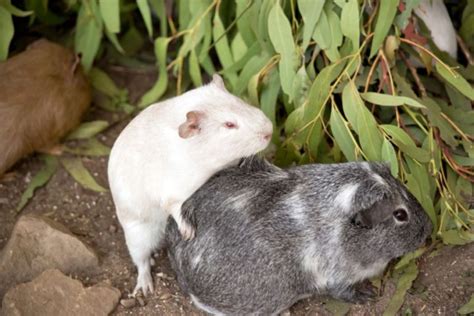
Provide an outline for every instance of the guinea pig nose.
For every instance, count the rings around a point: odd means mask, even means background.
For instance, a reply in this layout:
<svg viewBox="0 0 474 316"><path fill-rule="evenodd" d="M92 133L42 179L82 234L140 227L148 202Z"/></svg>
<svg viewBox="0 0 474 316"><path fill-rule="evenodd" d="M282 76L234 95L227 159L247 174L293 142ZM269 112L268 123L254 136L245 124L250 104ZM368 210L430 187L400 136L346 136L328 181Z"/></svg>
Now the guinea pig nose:
<svg viewBox="0 0 474 316"><path fill-rule="evenodd" d="M264 139L265 141L269 141L271 139L272 135L273 134L266 134L265 136L264 134Z"/></svg>

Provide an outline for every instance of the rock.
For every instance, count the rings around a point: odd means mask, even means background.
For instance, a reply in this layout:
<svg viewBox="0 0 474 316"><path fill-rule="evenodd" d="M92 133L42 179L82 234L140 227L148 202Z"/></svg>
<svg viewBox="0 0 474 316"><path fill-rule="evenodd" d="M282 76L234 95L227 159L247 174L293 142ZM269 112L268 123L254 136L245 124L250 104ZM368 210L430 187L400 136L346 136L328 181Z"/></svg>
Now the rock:
<svg viewBox="0 0 474 316"><path fill-rule="evenodd" d="M79 272L88 271L97 267L99 262L96 253L77 238L64 226L44 216L26 215L19 219L14 228L11 236L8 242L0 254L0 297L11 287L19 283L30 281L44 271L48 269L56 268L67 274L75 274Z"/></svg>
<svg viewBox="0 0 474 316"><path fill-rule="evenodd" d="M68 277L55 268L44 272L31 282L20 284L8 291L3 298L1 315L34 315L38 316L61 315L107 315L113 311L119 300L121 294L119 290L110 286L103 284L99 284L91 287L85 288L80 281Z"/></svg>
<svg viewBox="0 0 474 316"><path fill-rule="evenodd" d="M110 225L109 228L109 232L112 233L116 233L117 231L117 227L114 225Z"/></svg>
<svg viewBox="0 0 474 316"><path fill-rule="evenodd" d="M166 300L170 298L172 296L168 293L163 293L165 294L160 295L159 299L162 300Z"/></svg>
<svg viewBox="0 0 474 316"><path fill-rule="evenodd" d="M140 306L142 306L142 307L146 305L146 303L142 297L137 297L137 300Z"/></svg>
<svg viewBox="0 0 474 316"><path fill-rule="evenodd" d="M280 316L290 316L291 314L291 313L288 309L280 313Z"/></svg>
<svg viewBox="0 0 474 316"><path fill-rule="evenodd" d="M124 299L120 300L120 304L126 308L131 308L135 306L136 304L136 300L133 298L129 298L131 299Z"/></svg>

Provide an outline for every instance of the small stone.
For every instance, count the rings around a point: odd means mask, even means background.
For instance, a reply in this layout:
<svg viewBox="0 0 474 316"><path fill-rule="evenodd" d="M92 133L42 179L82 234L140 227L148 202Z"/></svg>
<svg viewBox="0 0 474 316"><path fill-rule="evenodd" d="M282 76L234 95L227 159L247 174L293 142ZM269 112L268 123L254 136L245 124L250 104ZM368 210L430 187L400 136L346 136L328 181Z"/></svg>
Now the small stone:
<svg viewBox="0 0 474 316"><path fill-rule="evenodd" d="M142 307L146 305L146 303L142 297L138 297L137 300L140 306L142 306Z"/></svg>
<svg viewBox="0 0 474 316"><path fill-rule="evenodd" d="M0 315L69 315L75 316L90 315L108 315L115 309L120 297L120 290L104 284L99 284L85 288L81 282L73 279L65 275L57 269L51 269L44 272L31 282L20 284L9 290L3 298Z"/></svg>
<svg viewBox="0 0 474 316"><path fill-rule="evenodd" d="M134 298L130 298L128 299L124 299L120 300L120 304L126 308L131 308L135 306L136 304L136 300Z"/></svg>
<svg viewBox="0 0 474 316"><path fill-rule="evenodd" d="M174 277L170 276L169 276L166 274L162 272L160 272L156 274L157 277L162 279L169 280L174 280Z"/></svg>
<svg viewBox="0 0 474 316"><path fill-rule="evenodd" d="M162 300L166 300L170 298L172 296L168 293L163 293L165 294L160 295L159 299Z"/></svg>
<svg viewBox="0 0 474 316"><path fill-rule="evenodd" d="M75 236L64 226L44 216L30 215L25 215L19 219L14 228L10 239L0 254L0 297L2 297L6 290L19 283L30 281L47 269L58 269L67 274L74 274L85 271L89 272L93 269L98 267L98 257L94 251Z"/></svg>
<svg viewBox="0 0 474 316"><path fill-rule="evenodd" d="M109 232L112 233L116 233L117 231L117 227L114 225L110 225L109 228Z"/></svg>
<svg viewBox="0 0 474 316"><path fill-rule="evenodd" d="M280 316L290 316L291 314L292 313L288 310L286 310L282 312L281 311Z"/></svg>

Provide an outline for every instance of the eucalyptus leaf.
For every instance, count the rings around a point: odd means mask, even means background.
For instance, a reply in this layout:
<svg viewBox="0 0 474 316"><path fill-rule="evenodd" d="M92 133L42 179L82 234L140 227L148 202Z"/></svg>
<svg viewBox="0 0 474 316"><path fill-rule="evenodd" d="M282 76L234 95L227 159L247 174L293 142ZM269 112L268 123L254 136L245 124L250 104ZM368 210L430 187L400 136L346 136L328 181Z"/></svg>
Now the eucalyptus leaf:
<svg viewBox="0 0 474 316"><path fill-rule="evenodd" d="M278 2L277 1L271 10L268 19L268 30L271 41L275 49L281 56L279 67L280 80L282 89L286 94L291 95L292 91L293 80L295 76L297 64L295 62L297 61L296 56L296 48L293 41L293 38L290 24Z"/></svg>
<svg viewBox="0 0 474 316"><path fill-rule="evenodd" d="M156 101L165 93L168 83L168 75L166 67L166 62L167 50L170 38L160 37L156 39L154 44L155 48L155 53L157 60L157 66L159 70L158 80L155 83L152 88L145 93L141 98L138 104L138 108L143 108L151 104Z"/></svg>
<svg viewBox="0 0 474 316"><path fill-rule="evenodd" d="M375 28L370 53L370 57L373 57L381 46L391 27L399 4L399 0L383 0L385 1L380 1L380 5Z"/></svg>
<svg viewBox="0 0 474 316"><path fill-rule="evenodd" d="M357 0L349 0L344 6L342 10L341 17L341 27L342 33L350 39L352 43L353 53L359 49L359 32L360 34L359 27L360 22L359 19L359 5Z"/></svg>
<svg viewBox="0 0 474 316"><path fill-rule="evenodd" d="M367 101L378 105L387 106L399 106L404 104L409 105L415 108L426 108L424 105L413 99L408 97L400 96L395 96L391 95L372 92L361 93L362 98Z"/></svg>
<svg viewBox="0 0 474 316"><path fill-rule="evenodd" d="M147 30L149 37L153 37L153 32L150 7L147 0L136 0L139 10L141 14ZM111 0L106 0L109 1Z"/></svg>
<svg viewBox="0 0 474 316"><path fill-rule="evenodd" d="M81 53L81 62L86 72L90 70L99 48L103 33L103 27L102 20L96 0L84 0L81 5L79 11L76 24L75 43L75 47L76 53Z"/></svg>
<svg viewBox="0 0 474 316"><path fill-rule="evenodd" d="M303 38L302 49L306 50L310 40L312 37L316 27L316 24L318 21L322 12L324 1L304 0L297 0L298 7L304 23L303 34Z"/></svg>
<svg viewBox="0 0 474 316"><path fill-rule="evenodd" d="M80 184L85 188L94 191L99 192L103 192L108 191L98 184L89 172L84 166L80 158L61 158L60 160L62 164L69 174Z"/></svg>
<svg viewBox="0 0 474 316"><path fill-rule="evenodd" d="M46 185L56 171L57 170L58 162L56 157L47 155L44 155L41 157L45 164L33 177L29 183L26 189L21 196L20 201L16 209L16 212L20 212L33 196L36 189L45 185Z"/></svg>
<svg viewBox="0 0 474 316"><path fill-rule="evenodd" d="M67 146L64 151L66 152L79 155L90 156L106 156L110 154L111 149L103 144L95 138L91 138L85 140L76 146L72 147Z"/></svg>
<svg viewBox="0 0 474 316"><path fill-rule="evenodd" d="M474 101L474 89L471 84L470 84L458 73L452 69L450 71L444 66L437 62L435 67L439 75L445 80L453 87L455 88L467 97L472 101Z"/></svg>
<svg viewBox="0 0 474 316"><path fill-rule="evenodd" d="M120 33L120 0L99 0L99 4L100 12L102 16L105 26L111 33Z"/></svg>
<svg viewBox="0 0 474 316"><path fill-rule="evenodd" d="M460 315L467 315L473 313L474 313L474 294L472 294L470 300L457 311Z"/></svg>
<svg viewBox="0 0 474 316"><path fill-rule="evenodd" d="M13 21L11 13L4 8L0 6L0 35L1 33L0 40L0 61L6 60L8 56L10 43L13 37L14 33L14 28Z"/></svg>
<svg viewBox="0 0 474 316"><path fill-rule="evenodd" d="M355 152L355 146L353 140L353 136L352 136L349 128L336 107L334 106L332 109L330 119L330 125L332 134L341 150L344 154L348 161L353 161L357 160Z"/></svg>
<svg viewBox="0 0 474 316"><path fill-rule="evenodd" d="M84 139L92 137L96 135L106 129L109 125L110 124L106 121L102 120L95 120L97 121L85 122L83 123L77 128L67 136L67 139Z"/></svg>

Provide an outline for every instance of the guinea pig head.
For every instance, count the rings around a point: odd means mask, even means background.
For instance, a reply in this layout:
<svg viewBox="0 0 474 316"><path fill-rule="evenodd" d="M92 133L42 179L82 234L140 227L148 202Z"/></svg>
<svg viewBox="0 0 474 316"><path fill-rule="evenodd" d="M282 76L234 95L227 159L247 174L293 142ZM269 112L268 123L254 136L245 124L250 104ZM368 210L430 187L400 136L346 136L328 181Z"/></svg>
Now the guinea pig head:
<svg viewBox="0 0 474 316"><path fill-rule="evenodd" d="M358 186L354 194L350 213L345 223L344 235L342 244L347 255L363 266L367 263L374 262L376 258L387 262L408 252L413 251L423 244L432 231L431 221L420 204L415 198L398 180L391 176L388 166L381 164L371 164L371 173Z"/></svg>
<svg viewBox="0 0 474 316"><path fill-rule="evenodd" d="M196 109L186 113L186 118L179 127L179 136L189 142L211 162L216 166L223 166L240 158L252 155L266 148L271 139L273 127L271 122L260 109L250 105L227 91L220 76L214 75L212 82L202 88Z"/></svg>

